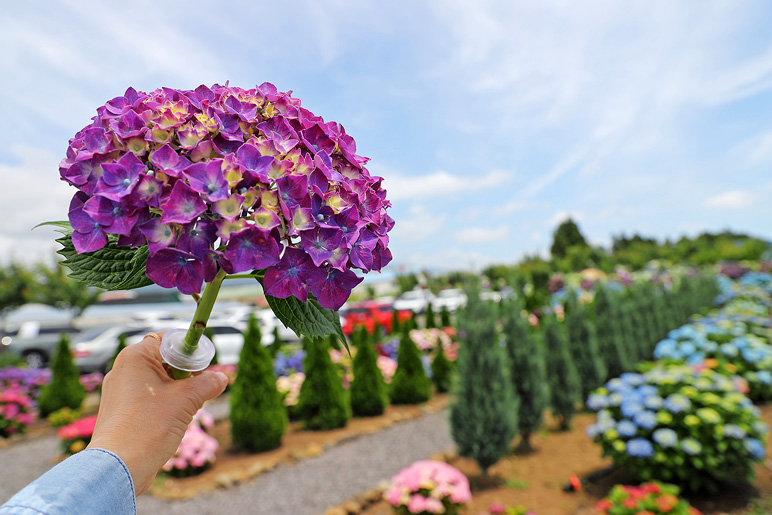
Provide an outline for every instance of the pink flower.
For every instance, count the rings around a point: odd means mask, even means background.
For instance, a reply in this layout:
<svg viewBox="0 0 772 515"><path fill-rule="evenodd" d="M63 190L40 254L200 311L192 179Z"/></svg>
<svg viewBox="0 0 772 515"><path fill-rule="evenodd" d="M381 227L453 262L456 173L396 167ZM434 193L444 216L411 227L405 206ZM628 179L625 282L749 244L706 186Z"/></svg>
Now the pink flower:
<svg viewBox="0 0 772 515"><path fill-rule="evenodd" d="M489 510L490 515L499 515L504 514L505 510L504 506L502 504L493 502L495 503L490 504L489 508L488 512Z"/></svg>
<svg viewBox="0 0 772 515"><path fill-rule="evenodd" d="M419 494L416 494L411 497L407 507L410 512L414 514L419 514L424 511L427 511L427 499L423 496Z"/></svg>

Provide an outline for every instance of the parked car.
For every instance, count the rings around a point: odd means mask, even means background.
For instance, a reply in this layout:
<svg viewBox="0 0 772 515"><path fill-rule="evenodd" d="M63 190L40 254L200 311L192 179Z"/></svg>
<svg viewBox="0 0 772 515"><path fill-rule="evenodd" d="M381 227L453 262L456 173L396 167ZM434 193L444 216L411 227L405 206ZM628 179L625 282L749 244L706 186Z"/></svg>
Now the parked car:
<svg viewBox="0 0 772 515"><path fill-rule="evenodd" d="M428 290L412 290L402 294L395 300L393 305L398 311L407 310L420 314L426 311L429 304L434 302L435 296Z"/></svg>
<svg viewBox="0 0 772 515"><path fill-rule="evenodd" d="M139 343L144 335L155 330L151 326L142 324L138 325L106 325L86 330L74 337L70 344L74 362L81 373L106 372L106 368L116 352L121 334L125 334L128 345Z"/></svg>
<svg viewBox="0 0 772 515"><path fill-rule="evenodd" d="M348 307L344 315L343 332L347 336L353 333L355 327L362 325L371 333L375 330L376 323L384 327L387 333L392 333L393 314L395 310L393 304L387 302L369 301L365 301L349 307ZM412 312L407 310L398 310L397 313L399 323L412 317Z"/></svg>
<svg viewBox="0 0 772 515"><path fill-rule="evenodd" d="M467 302L467 297L463 290L452 288L439 291L432 304L433 310L439 312L444 307L451 313L455 312L460 308L466 307Z"/></svg>
<svg viewBox="0 0 772 515"><path fill-rule="evenodd" d="M51 359L60 339L62 334L72 337L78 330L68 323L61 325L48 325L42 326L38 321L25 321L15 330L7 332L0 339L0 343L5 350L13 353L23 358L29 368L43 368L47 366Z"/></svg>

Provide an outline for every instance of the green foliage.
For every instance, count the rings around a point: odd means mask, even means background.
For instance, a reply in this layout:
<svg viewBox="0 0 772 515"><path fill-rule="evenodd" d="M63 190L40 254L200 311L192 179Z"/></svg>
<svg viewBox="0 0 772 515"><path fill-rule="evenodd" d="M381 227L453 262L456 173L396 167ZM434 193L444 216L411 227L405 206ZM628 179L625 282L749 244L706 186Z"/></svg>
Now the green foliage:
<svg viewBox="0 0 772 515"><path fill-rule="evenodd" d="M22 266L16 263L12 263L6 267L0 269L0 317L4 316L7 312L24 304L27 300L29 296L29 290L33 283L33 279L29 272Z"/></svg>
<svg viewBox="0 0 772 515"><path fill-rule="evenodd" d="M51 268L41 263L34 268L36 279L33 285L29 300L63 309L72 309L75 316L97 301L101 291L97 289L91 289L81 282L70 277L62 264L58 263Z"/></svg>
<svg viewBox="0 0 772 515"><path fill-rule="evenodd" d="M77 368L74 363L67 336L62 333L51 363L52 373L51 382L42 388L38 401L38 407L41 417L46 417L50 414L64 407L79 409L87 392L79 380L80 376Z"/></svg>
<svg viewBox="0 0 772 515"><path fill-rule="evenodd" d="M432 375L432 381L438 392L444 393L450 391L453 378L453 373L454 367L452 362L446 356L442 343L440 342L431 365Z"/></svg>
<svg viewBox="0 0 772 515"><path fill-rule="evenodd" d="M471 290L467 292L468 303L465 309L459 312L459 331L462 336L456 365L458 374L454 389L455 400L450 410L451 435L456 443L460 455L474 459L484 473L509 451L511 442L517 431L517 419L518 403L512 388L507 357L496 330L496 316L494 308L488 303L479 301L479 291Z"/></svg>
<svg viewBox="0 0 772 515"><path fill-rule="evenodd" d="M601 286L596 290L594 302L592 306L600 356L607 369L607 378L617 377L624 372L631 369L632 364L629 358L625 344L626 340L625 335L620 332L619 321L620 313L610 291L605 287Z"/></svg>
<svg viewBox="0 0 772 515"><path fill-rule="evenodd" d="M553 242L550 249L553 259L558 258L564 258L568 253L569 248L574 247L589 247L585 240L578 227L572 219L570 218L560 224L553 235Z"/></svg>
<svg viewBox="0 0 772 515"><path fill-rule="evenodd" d="M563 327L551 316L542 318L545 359L547 376L549 387L549 403L552 413L559 421L559 425L562 430L570 429L570 422L576 411L576 404L582 401L581 396L582 387L580 379L569 352L567 337Z"/></svg>
<svg viewBox="0 0 772 515"><path fill-rule="evenodd" d="M64 229L65 234L56 240L63 247L57 251L61 256L65 258L62 264L71 270L70 277L79 281L85 285L108 290L130 290L153 284L144 273L149 252L146 245L135 249L117 246L117 236L110 235L106 246L96 251L81 254L77 253L72 242L71 231Z"/></svg>
<svg viewBox="0 0 772 515"><path fill-rule="evenodd" d="M390 396L392 404L419 404L427 401L431 395L431 381L426 374L421 358L421 353L415 343L409 335L409 331L414 327L415 322L410 320L405 322L399 348L397 352L397 367L390 386Z"/></svg>
<svg viewBox="0 0 772 515"><path fill-rule="evenodd" d="M279 333L278 323L277 325L274 325L273 332L273 341L269 348L271 356L274 360L277 357L283 345L283 343Z"/></svg>
<svg viewBox="0 0 772 515"><path fill-rule="evenodd" d="M725 489L725 484L741 478L752 479L754 471L754 462L763 462L767 426L761 423L759 411L746 397L735 390L731 379L710 370L699 372L686 365L658 365L643 374L627 374L593 393L588 405L598 412L598 421L587 428L588 434L602 446L604 454L642 481L659 480L678 484L691 490L706 489L718 491ZM620 407L641 401L638 392L645 387L654 390L648 396L658 403L662 402L662 407L648 412L646 424L642 413L624 415ZM611 401L611 394L621 398L621 403ZM625 435L619 434L623 423L627 426Z"/></svg>
<svg viewBox="0 0 772 515"><path fill-rule="evenodd" d="M452 326L450 318L450 314L446 306L443 305L440 311L440 323L441 327L448 327Z"/></svg>
<svg viewBox="0 0 772 515"><path fill-rule="evenodd" d="M430 301L425 316L425 329L437 328L435 317L434 309Z"/></svg>
<svg viewBox="0 0 772 515"><path fill-rule="evenodd" d="M335 334L344 344L347 349L347 344L340 323L340 319L337 312L321 306L316 298L309 294L307 302L303 302L293 296L281 299L268 295L266 299L270 307L278 319L287 327L292 330L299 336L311 339L316 339Z"/></svg>
<svg viewBox="0 0 772 515"><path fill-rule="evenodd" d="M546 408L547 402L546 379L544 371L544 358L543 351L538 338L532 331L527 319L522 316L523 307L518 301L505 302L506 310L503 319L503 334L505 338L512 388L519 401L518 413L517 418L519 431L525 448L531 448L530 435L542 425L543 419L543 413Z"/></svg>
<svg viewBox="0 0 772 515"><path fill-rule="evenodd" d="M398 289L400 294L414 289L418 284L418 279L415 274L411 273L409 274L401 274L396 277Z"/></svg>
<svg viewBox="0 0 772 515"><path fill-rule="evenodd" d="M259 325L254 315L250 315L242 349L239 356L238 373L231 389L229 418L230 416L232 441L234 447L255 452L261 452L279 447L288 423L288 416L280 394L277 389L271 356L263 345Z"/></svg>
<svg viewBox="0 0 772 515"><path fill-rule="evenodd" d="M331 344L328 340L335 337L331 335L328 339L304 340L306 355L304 361L304 367L306 376L300 391L298 405L298 412L307 429L316 430L329 430L345 426L351 415L350 408L343 389L342 380L330 357L329 350Z"/></svg>
<svg viewBox="0 0 772 515"><path fill-rule="evenodd" d="M110 359L105 368L105 373L109 372L113 367L115 361L118 355L123 349L127 347L127 338L125 333L120 333L118 340L118 344L112 358Z"/></svg>
<svg viewBox="0 0 772 515"><path fill-rule="evenodd" d="M354 344L357 350L352 363L354 377L350 386L351 406L354 415L364 417L382 415L388 402L387 387L377 363L377 354L369 335L362 325L355 329L353 336Z"/></svg>
<svg viewBox="0 0 772 515"><path fill-rule="evenodd" d="M24 358L13 352L4 351L0 353L0 369L8 366L12 366L16 367L25 365L25 361Z"/></svg>
<svg viewBox="0 0 772 515"><path fill-rule="evenodd" d="M574 299L567 307L565 322L570 355L580 378L582 400L586 399L589 392L602 385L605 380L607 372L605 364L601 358L595 327L591 324L586 308Z"/></svg>

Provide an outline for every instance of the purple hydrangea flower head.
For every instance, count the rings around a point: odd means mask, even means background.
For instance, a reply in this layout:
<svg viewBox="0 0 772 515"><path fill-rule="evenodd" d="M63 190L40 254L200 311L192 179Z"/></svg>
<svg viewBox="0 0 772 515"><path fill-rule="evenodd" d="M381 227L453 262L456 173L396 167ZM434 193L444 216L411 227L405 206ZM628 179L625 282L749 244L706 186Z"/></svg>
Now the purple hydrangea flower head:
<svg viewBox="0 0 772 515"><path fill-rule="evenodd" d="M204 282L221 268L227 273L263 269L266 291L306 300L309 292L318 298L322 307L337 308L348 298L351 289L361 280L352 270L379 271L392 260L387 236L394 224L381 177L372 176L365 166L369 160L356 154L356 143L340 124L326 121L301 106L301 101L267 83L248 90L227 85L201 86L191 91L163 88L147 93L131 89L98 108L92 123L75 134L60 165L60 178L78 189L69 213L77 253L95 252L111 241L134 248L148 244L151 254L146 267L148 277L159 285L197 294Z"/></svg>

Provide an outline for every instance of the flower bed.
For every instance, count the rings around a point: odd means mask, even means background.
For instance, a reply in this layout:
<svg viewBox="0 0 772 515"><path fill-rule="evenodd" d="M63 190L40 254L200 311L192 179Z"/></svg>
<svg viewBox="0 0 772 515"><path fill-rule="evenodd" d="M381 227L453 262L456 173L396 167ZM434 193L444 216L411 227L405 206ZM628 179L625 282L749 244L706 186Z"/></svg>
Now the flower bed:
<svg viewBox="0 0 772 515"><path fill-rule="evenodd" d="M629 373L613 379L590 395L586 405L597 414L597 422L588 427L587 434L603 447L603 453L643 480L657 479L674 482L694 490L703 487L714 488L721 482L743 477L752 478L753 462L762 460L765 455L764 440L769 428L759 420L759 411L748 398L736 391L731 380L711 370L697 371L687 366L657 366L642 374Z"/></svg>
<svg viewBox="0 0 772 515"><path fill-rule="evenodd" d="M393 506L395 514L402 515L412 514L417 515L442 514L451 515L458 513L463 506L471 500L471 493L468 480L459 470L444 462L427 460L416 462L401 471L392 478L390 487L384 494L384 498Z"/></svg>
<svg viewBox="0 0 772 515"><path fill-rule="evenodd" d="M189 425L175 454L163 465L162 470L175 477L187 477L199 474L211 466L215 461L219 445L218 441L206 432L214 427L214 420L211 414L202 409L197 412Z"/></svg>
<svg viewBox="0 0 772 515"><path fill-rule="evenodd" d="M690 506L688 502L678 497L680 490L677 486L655 482L651 482L638 486L632 486L616 485L607 497L596 504L599 515L662 515L666 514L675 515L701 515L700 511Z"/></svg>
<svg viewBox="0 0 772 515"><path fill-rule="evenodd" d="M80 419L59 429L57 435L60 440L60 446L64 454L74 454L81 451L90 443L96 422L97 415L85 417Z"/></svg>
<svg viewBox="0 0 772 515"><path fill-rule="evenodd" d="M10 390L14 390L35 399L39 394L41 388L50 382L51 378L51 372L47 369L34 369L10 366L0 369L0 391Z"/></svg>
<svg viewBox="0 0 772 515"><path fill-rule="evenodd" d="M7 438L15 434L20 434L24 432L28 426L34 422L36 417L35 412L35 405L31 398L20 389L10 389L0 393L0 437Z"/></svg>

